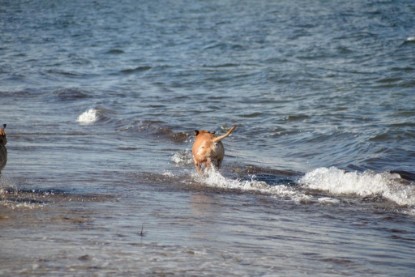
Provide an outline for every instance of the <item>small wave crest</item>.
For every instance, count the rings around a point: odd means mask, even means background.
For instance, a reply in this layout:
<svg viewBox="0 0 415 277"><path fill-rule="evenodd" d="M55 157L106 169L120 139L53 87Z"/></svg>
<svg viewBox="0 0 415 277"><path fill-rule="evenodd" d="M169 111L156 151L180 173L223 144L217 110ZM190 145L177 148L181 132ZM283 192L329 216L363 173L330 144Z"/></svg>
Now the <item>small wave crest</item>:
<svg viewBox="0 0 415 277"><path fill-rule="evenodd" d="M376 173L371 171L357 172L349 172L333 167L328 168L318 168L305 174L298 182L305 188L325 191L334 195L356 195L362 197L381 197L397 204L400 206L415 206L415 187L411 182L410 184L403 182L403 179L398 174L388 173L390 172Z"/></svg>
<svg viewBox="0 0 415 277"><path fill-rule="evenodd" d="M89 125L95 123L99 118L99 110L92 108L87 110L78 116L77 121L79 123L82 125Z"/></svg>
<svg viewBox="0 0 415 277"><path fill-rule="evenodd" d="M94 123L98 121L110 121L111 119L111 115L112 111L108 109L102 107L100 108L91 108L85 111L81 114L78 117L76 121L82 125L89 125Z"/></svg>

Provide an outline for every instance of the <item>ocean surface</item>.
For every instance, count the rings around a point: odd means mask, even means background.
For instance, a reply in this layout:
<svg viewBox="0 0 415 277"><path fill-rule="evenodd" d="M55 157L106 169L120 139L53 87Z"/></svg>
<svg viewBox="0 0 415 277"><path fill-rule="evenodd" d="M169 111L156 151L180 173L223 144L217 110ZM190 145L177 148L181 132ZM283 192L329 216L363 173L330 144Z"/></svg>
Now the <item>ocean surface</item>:
<svg viewBox="0 0 415 277"><path fill-rule="evenodd" d="M11 1L0 1L0 124L6 123L8 160L0 175L0 276L415 276L415 1L383 0L341 1L270 0L86 1L77 0ZM191 150L195 128L223 133L235 123L238 129L223 141L226 153L222 168L198 176L192 163Z"/></svg>

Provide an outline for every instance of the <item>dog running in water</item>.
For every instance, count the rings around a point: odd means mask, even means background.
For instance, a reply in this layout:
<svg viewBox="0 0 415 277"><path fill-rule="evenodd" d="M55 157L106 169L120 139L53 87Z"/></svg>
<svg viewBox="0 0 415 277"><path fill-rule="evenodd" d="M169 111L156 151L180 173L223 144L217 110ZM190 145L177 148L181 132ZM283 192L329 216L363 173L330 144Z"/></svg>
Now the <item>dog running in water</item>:
<svg viewBox="0 0 415 277"><path fill-rule="evenodd" d="M7 139L5 129L7 125L5 124L4 123L2 128L0 128L0 173L1 175L1 171L5 166L7 162L7 150L5 146L7 143Z"/></svg>
<svg viewBox="0 0 415 277"><path fill-rule="evenodd" d="M204 130L195 130L195 141L192 147L193 160L196 170L199 174L202 174L202 165L206 169L211 168L213 164L219 170L224 157L224 147L221 141L222 140L230 135L236 128L236 126L232 126L224 135L219 136L215 136L215 133Z"/></svg>

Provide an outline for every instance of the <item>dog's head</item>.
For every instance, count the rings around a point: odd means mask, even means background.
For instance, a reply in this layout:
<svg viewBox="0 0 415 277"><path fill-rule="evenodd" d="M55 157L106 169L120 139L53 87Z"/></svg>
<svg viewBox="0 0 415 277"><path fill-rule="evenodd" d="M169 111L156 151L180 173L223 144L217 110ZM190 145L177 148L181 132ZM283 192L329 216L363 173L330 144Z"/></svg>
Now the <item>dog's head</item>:
<svg viewBox="0 0 415 277"><path fill-rule="evenodd" d="M3 124L3 126L4 127L0 128L0 145L6 145L7 143L7 139L5 129L7 125L8 124Z"/></svg>
<svg viewBox="0 0 415 277"><path fill-rule="evenodd" d="M195 136L197 137L198 135L205 134L215 135L215 132L211 132L206 130L195 130Z"/></svg>

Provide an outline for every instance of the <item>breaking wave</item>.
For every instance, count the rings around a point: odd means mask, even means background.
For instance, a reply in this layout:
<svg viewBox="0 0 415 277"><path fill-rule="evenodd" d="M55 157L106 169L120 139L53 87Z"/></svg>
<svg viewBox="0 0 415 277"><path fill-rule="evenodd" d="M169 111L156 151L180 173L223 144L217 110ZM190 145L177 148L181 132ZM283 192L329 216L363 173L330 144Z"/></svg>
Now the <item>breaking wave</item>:
<svg viewBox="0 0 415 277"><path fill-rule="evenodd" d="M349 172L333 167L328 168L318 168L305 174L299 181L302 186L309 189L324 191L334 195L356 195L360 197L380 197L393 202L400 206L415 206L415 186L413 182L409 182L401 178L400 174L386 172L378 173L370 171L358 172Z"/></svg>
<svg viewBox="0 0 415 277"><path fill-rule="evenodd" d="M204 175L199 175L195 173L192 176L195 181L209 187L222 189L229 190L237 190L245 192L257 193L266 194L285 199L291 200L297 202L301 202L320 201L317 199L313 199L313 197L306 194L296 188L297 186L280 184L276 185L271 185L264 181L257 180L255 175L251 175L249 179L234 179L223 176L221 173L214 169L206 171Z"/></svg>
<svg viewBox="0 0 415 277"><path fill-rule="evenodd" d="M373 171L346 171L335 167L325 168L318 168L304 174L298 172L264 168L247 165L243 166L229 165L227 174L234 174L232 178L225 177L218 170L208 170L201 176L193 172L190 177L196 182L205 186L227 190L237 190L245 192L267 194L301 203L339 204L342 197L357 197L366 200L378 202L380 200L402 207L415 208L415 180L413 173L401 171L395 171L378 173ZM170 160L178 166L193 168L192 156L190 150L175 153Z"/></svg>
<svg viewBox="0 0 415 277"><path fill-rule="evenodd" d="M78 116L77 121L79 123L82 125L87 125L95 123L99 118L98 110L96 109L90 108L92 109L89 109Z"/></svg>
<svg viewBox="0 0 415 277"><path fill-rule="evenodd" d="M78 116L77 121L79 124L84 125L89 125L95 123L99 121L107 121L111 120L111 115L112 111L108 109L104 108L90 108Z"/></svg>

